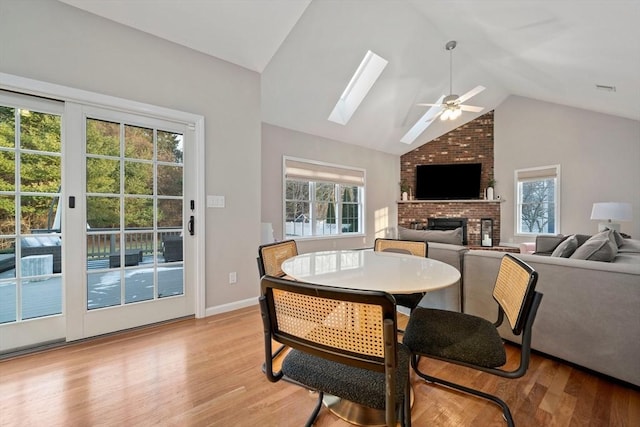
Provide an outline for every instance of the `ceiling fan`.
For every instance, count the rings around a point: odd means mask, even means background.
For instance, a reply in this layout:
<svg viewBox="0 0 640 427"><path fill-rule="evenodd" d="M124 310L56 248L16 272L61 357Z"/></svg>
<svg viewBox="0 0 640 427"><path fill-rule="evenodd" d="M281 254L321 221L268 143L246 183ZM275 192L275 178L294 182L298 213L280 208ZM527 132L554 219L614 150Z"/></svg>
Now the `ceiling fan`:
<svg viewBox="0 0 640 427"><path fill-rule="evenodd" d="M444 48L450 53L450 94L446 96L441 96L435 104L428 104L424 103L416 105L431 107L425 116L425 121L432 121L439 116L443 120L453 120L459 117L463 111L474 112L480 112L485 108L462 104L467 100L486 89L480 85L460 96L453 94L452 85L452 51L457 45L457 41L448 41Z"/></svg>

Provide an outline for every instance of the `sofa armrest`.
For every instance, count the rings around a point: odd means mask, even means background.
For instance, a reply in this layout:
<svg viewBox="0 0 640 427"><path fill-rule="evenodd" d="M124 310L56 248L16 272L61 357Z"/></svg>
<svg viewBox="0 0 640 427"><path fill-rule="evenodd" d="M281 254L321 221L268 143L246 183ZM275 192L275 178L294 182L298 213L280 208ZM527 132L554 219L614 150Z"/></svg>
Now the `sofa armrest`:
<svg viewBox="0 0 640 427"><path fill-rule="evenodd" d="M531 254L535 252L536 250L536 243L534 242L524 242L519 244L519 249L521 254Z"/></svg>
<svg viewBox="0 0 640 427"><path fill-rule="evenodd" d="M557 235L539 235L536 237L535 248L535 254L546 254L550 255L559 244L569 236Z"/></svg>

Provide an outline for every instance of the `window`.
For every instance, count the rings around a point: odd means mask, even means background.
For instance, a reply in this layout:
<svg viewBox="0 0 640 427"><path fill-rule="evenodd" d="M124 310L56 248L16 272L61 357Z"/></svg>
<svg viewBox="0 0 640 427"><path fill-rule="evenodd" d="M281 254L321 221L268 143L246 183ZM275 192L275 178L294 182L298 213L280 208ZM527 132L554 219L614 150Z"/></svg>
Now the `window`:
<svg viewBox="0 0 640 427"><path fill-rule="evenodd" d="M364 170L329 164L284 157L284 222L285 238L292 238L345 235L363 234L364 190L365 174Z"/></svg>
<svg viewBox="0 0 640 427"><path fill-rule="evenodd" d="M515 174L516 184L516 211L516 234L559 234L560 186L560 165L536 168L516 170Z"/></svg>

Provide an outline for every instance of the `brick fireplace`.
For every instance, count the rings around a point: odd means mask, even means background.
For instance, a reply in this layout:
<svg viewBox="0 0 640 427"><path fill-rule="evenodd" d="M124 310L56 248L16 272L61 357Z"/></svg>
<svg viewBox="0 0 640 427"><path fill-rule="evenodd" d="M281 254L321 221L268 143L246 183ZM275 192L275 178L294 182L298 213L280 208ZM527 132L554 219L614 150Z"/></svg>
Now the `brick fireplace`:
<svg viewBox="0 0 640 427"><path fill-rule="evenodd" d="M494 166L493 139L494 111L491 111L464 125L401 156L401 179L414 189L416 165L427 164L475 163L482 163L481 182L481 192L483 192L493 175ZM480 231L480 219L485 218L493 218L493 241L496 245L500 240L500 201L479 200L414 200L398 202L398 225L410 229L414 223L426 223L429 218L467 218L467 243L472 246L479 246L481 242Z"/></svg>

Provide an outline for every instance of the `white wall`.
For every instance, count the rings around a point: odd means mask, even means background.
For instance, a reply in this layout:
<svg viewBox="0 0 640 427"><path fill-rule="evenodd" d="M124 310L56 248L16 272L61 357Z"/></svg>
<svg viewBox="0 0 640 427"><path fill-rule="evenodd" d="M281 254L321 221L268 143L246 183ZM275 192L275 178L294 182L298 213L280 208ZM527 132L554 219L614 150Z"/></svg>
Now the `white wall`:
<svg viewBox="0 0 640 427"><path fill-rule="evenodd" d="M510 95L495 111L494 140L496 194L507 200L501 206L501 242L532 241L531 237L515 237L514 219L515 213L514 202L515 198L514 171L518 169L561 164L561 206L560 233L565 234L579 233L590 234L597 232L597 221L589 220L593 202L608 201L631 202L633 211L633 222L621 222L621 231L640 239L640 121L621 118Z"/></svg>
<svg viewBox="0 0 640 427"><path fill-rule="evenodd" d="M262 127L262 221L272 223L276 240L283 240L282 171L282 159L283 155L366 169L366 238L325 238L309 240L301 239L297 240L299 252L321 250L372 247L376 237L384 237L394 232L397 222L397 201L399 197L399 176L400 164L398 156L384 153L271 125L265 123Z"/></svg>
<svg viewBox="0 0 640 427"><path fill-rule="evenodd" d="M46 0L12 1L0 0L0 72L16 75L198 114L205 116L206 148L206 194L226 195L226 209L208 209L206 215L206 305L210 308L233 302L257 297L255 256L260 237L260 76L256 73L98 17L56 1ZM231 270L237 272L238 284L228 285L228 274Z"/></svg>

